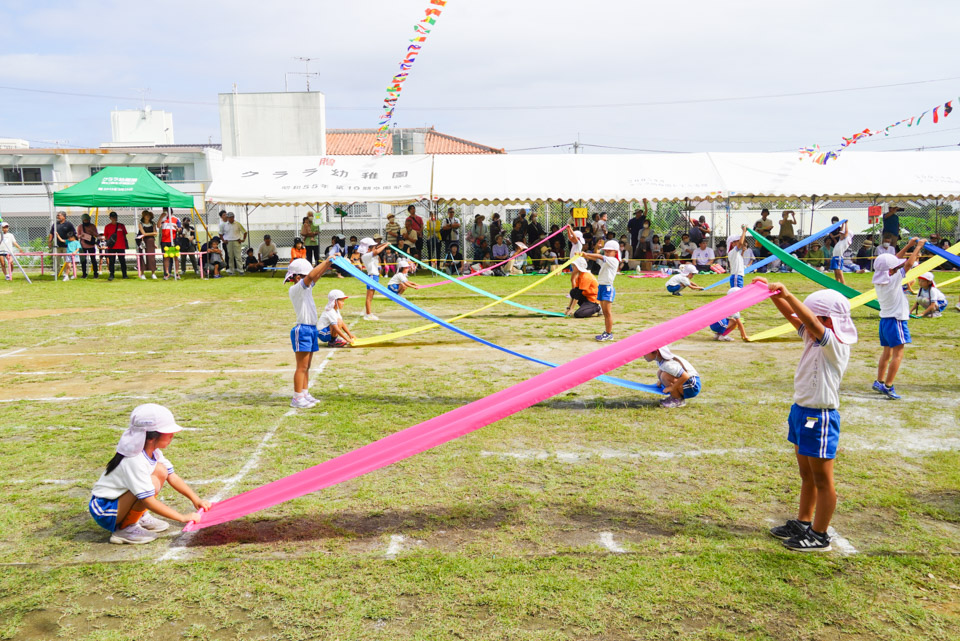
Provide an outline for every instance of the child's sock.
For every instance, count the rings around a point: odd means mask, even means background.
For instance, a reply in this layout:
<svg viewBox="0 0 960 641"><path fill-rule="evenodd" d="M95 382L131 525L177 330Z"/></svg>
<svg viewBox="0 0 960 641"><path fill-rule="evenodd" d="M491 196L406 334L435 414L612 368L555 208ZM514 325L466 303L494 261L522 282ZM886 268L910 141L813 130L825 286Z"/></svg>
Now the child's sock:
<svg viewBox="0 0 960 641"><path fill-rule="evenodd" d="M131 510L117 527L117 529L123 529L139 522L143 515L145 514L146 510L142 510L138 511Z"/></svg>
<svg viewBox="0 0 960 641"><path fill-rule="evenodd" d="M798 522L804 526L806 527L810 527L812 523L812 521L803 521L798 519Z"/></svg>

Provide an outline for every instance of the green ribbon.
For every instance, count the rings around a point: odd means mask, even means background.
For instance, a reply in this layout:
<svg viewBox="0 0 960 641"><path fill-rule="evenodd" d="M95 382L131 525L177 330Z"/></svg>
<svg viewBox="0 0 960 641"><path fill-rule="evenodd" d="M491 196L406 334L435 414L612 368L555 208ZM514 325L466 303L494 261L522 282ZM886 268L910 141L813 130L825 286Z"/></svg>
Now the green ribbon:
<svg viewBox="0 0 960 641"><path fill-rule="evenodd" d="M820 271L788 253L750 228L748 231L758 243L764 247L784 263L805 277L826 288L836 291L849 299L859 296L861 293L854 289L837 281L826 273ZM871 308L879 311L879 304L875 300L866 304Z"/></svg>

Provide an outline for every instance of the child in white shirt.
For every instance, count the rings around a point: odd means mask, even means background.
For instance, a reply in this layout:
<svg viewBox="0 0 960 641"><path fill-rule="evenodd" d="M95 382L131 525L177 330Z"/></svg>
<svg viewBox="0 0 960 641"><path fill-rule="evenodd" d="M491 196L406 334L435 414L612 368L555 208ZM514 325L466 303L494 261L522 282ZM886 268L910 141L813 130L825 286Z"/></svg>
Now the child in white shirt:
<svg viewBox="0 0 960 641"><path fill-rule="evenodd" d="M412 269L412 265L407 260L400 258L397 263L398 272L389 280L388 289L392 292L402 296L408 287L419 288L416 284L409 280L408 273Z"/></svg>
<svg viewBox="0 0 960 641"><path fill-rule="evenodd" d="M349 298L342 290L335 289L328 292L328 302L318 320L318 340L327 344L327 347L341 347L352 344L356 339L344 322L340 311L344 305L343 301Z"/></svg>
<svg viewBox="0 0 960 641"><path fill-rule="evenodd" d="M314 407L318 402L309 392L309 372L313 355L319 348L318 316L313 295L313 286L322 275L329 269L331 263L328 258L314 268L308 260L297 258L289 264L284 283L292 282L288 294L297 316L297 323L290 331L292 347L295 354L296 367L293 380L294 386L294 394L291 400L290 406L297 409L308 409Z"/></svg>
<svg viewBox="0 0 960 641"><path fill-rule="evenodd" d="M666 289L674 296L681 296L681 290L688 287L694 290L702 290L703 288L693 283L693 279L697 273L697 269L691 264L685 264L680 267L680 272L674 275L668 279L665 285Z"/></svg>
<svg viewBox="0 0 960 641"><path fill-rule="evenodd" d="M894 381L902 362L905 344L911 342L908 324L910 306L902 288L902 282L905 274L916 262L925 241L913 238L896 254L879 254L875 260L872 282L875 286L880 310L879 337L883 349L879 361L877 378L873 385L873 389L893 400L898 400L902 397L894 390ZM913 252L906 256L912 248Z"/></svg>
<svg viewBox="0 0 960 641"><path fill-rule="evenodd" d="M673 354L669 347L664 346L643 356L647 362L656 362L658 366L658 382L669 396L660 402L662 408L676 408L685 406L685 399L695 397L701 392L701 380L697 371L686 359Z"/></svg>
<svg viewBox="0 0 960 641"><path fill-rule="evenodd" d="M380 275L380 262L379 255L389 247L388 243L378 243L372 238L366 237L361 240L358 246L361 262L369 278L378 282ZM380 319L372 313L372 302L375 292L371 286L367 286L365 305L365 311L364 320L375 321Z"/></svg>
<svg viewBox="0 0 960 641"><path fill-rule="evenodd" d="M835 279L842 284L846 284L843 274L843 264L845 252L848 250L853 239L853 234L848 231L848 222L844 221L839 231L840 238L836 243L833 248L830 264L830 269L833 270Z"/></svg>
<svg viewBox="0 0 960 641"><path fill-rule="evenodd" d="M598 298L604 317L605 331L594 338L600 342L613 340L612 326L613 326L612 306L615 296L615 289L613 284L620 264L619 243L615 240L609 240L602 247L603 254L589 253L582 254L585 258L598 261L601 265L598 277Z"/></svg>
<svg viewBox="0 0 960 641"><path fill-rule="evenodd" d="M574 257L583 252L584 242L584 238L582 232L578 230L575 230L571 227L567 227L567 236L570 243L571 243L570 256ZM571 270L571 287L575 289L577 279L579 275L576 271Z"/></svg>
<svg viewBox="0 0 960 641"><path fill-rule="evenodd" d="M738 328L743 341L749 341L742 321L740 311L709 326L710 330L714 332L715 336L715 340L729 342L735 340L729 335L734 328ZM740 291L742 288L734 287L727 291L728 296Z"/></svg>
<svg viewBox="0 0 960 641"><path fill-rule="evenodd" d="M201 511L184 515L159 500L158 495L164 484L168 484L190 500L196 510L210 509L211 503L202 500L174 471L173 465L166 459L162 452L172 441L174 434L183 429L176 423L170 409L151 403L137 406L131 414L129 426L120 438L115 454L92 489L89 510L96 523L111 533L110 542L116 544L142 544L155 540L158 533L169 529L169 524L148 514L147 509L167 518L184 523L201 521Z"/></svg>
<svg viewBox="0 0 960 641"><path fill-rule="evenodd" d="M769 289L776 292L771 299L778 309L797 330L805 345L794 375L794 402L788 418L788 439L794 446L801 479L800 501L797 517L771 529L770 533L783 541L784 546L793 551L829 551L831 547L828 530L837 502L833 471L840 433L839 386L849 362L850 346L858 341L856 328L850 316L850 306L846 298L837 292L826 290L816 291L801 302L780 283L768 283L762 277L752 281L768 284Z"/></svg>
<svg viewBox="0 0 960 641"><path fill-rule="evenodd" d="M937 288L932 272L928 272L919 277L919 289L915 303L911 312L920 314L925 318L932 318L941 317L942 313L946 308L948 304L947 299L943 293Z"/></svg>
<svg viewBox="0 0 960 641"><path fill-rule="evenodd" d="M730 274L729 283L731 288L741 289L744 285L744 280L745 268L743 254L746 244L747 237L746 226L742 224L740 236L733 236L727 239L728 263Z"/></svg>

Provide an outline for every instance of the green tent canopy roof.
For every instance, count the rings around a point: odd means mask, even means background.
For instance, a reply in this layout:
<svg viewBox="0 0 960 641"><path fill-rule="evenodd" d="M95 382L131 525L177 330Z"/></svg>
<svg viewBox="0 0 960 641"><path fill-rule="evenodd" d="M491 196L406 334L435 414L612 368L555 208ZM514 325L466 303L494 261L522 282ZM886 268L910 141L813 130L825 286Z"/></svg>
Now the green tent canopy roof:
<svg viewBox="0 0 960 641"><path fill-rule="evenodd" d="M143 167L105 167L93 176L77 184L54 193L54 205L58 207L62 206L115 208L128 207L161 207L194 208L193 196L185 194L167 185Z"/></svg>

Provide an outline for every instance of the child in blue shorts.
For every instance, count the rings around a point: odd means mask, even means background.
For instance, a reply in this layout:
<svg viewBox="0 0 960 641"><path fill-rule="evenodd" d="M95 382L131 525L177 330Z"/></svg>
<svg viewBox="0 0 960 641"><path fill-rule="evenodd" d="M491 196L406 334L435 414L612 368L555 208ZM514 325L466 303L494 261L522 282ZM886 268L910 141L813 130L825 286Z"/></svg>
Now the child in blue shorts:
<svg viewBox="0 0 960 641"><path fill-rule="evenodd" d="M374 281L379 281L380 271L380 254L388 248L388 243L378 243L379 237L376 240L368 237L361 240L358 246L358 250L361 262L368 277ZM371 287L367 285L364 320L375 321L380 319L373 313L372 306L372 300L376 291Z"/></svg>
<svg viewBox="0 0 960 641"><path fill-rule="evenodd" d="M328 302L318 320L318 339L329 347L342 347L352 344L356 339L344 322L340 311L344 305L343 301L349 298L339 288L329 291Z"/></svg>
<svg viewBox="0 0 960 641"><path fill-rule="evenodd" d="M680 272L670 277L665 284L666 290L675 296L681 296L681 290L688 287L694 290L702 290L703 288L693 283L692 280L697 273L696 267L691 264L685 264L680 267Z"/></svg>
<svg viewBox="0 0 960 641"><path fill-rule="evenodd" d="M397 261L397 273L392 276L388 284L388 290L402 296L408 287L418 288L416 284L409 280L408 274L414 268L409 262L402 258Z"/></svg>
<svg viewBox="0 0 960 641"><path fill-rule="evenodd" d="M685 399L697 397L701 390L701 380L697 371L687 360L672 353L669 347L665 346L643 356L647 362L656 362L658 366L658 381L660 385L669 396L660 402L662 408L676 408L685 406Z"/></svg>
<svg viewBox="0 0 960 641"><path fill-rule="evenodd" d="M850 316L850 304L842 294L829 290L816 291L801 302L780 283L768 283L769 290L776 292L771 299L778 309L797 330L804 347L794 375L794 401L788 417L788 440L794 445L801 481L800 499L797 517L771 529L770 533L783 541L783 545L792 551L829 551L831 547L828 531L837 502L833 471L840 431L839 400L839 386L849 362L850 346L858 341L857 331ZM768 284L762 277L752 281Z"/></svg>
<svg viewBox="0 0 960 641"><path fill-rule="evenodd" d="M313 355L319 348L318 316L313 295L313 287L322 274L329 269L332 261L328 258L314 268L307 259L297 258L289 264L284 283L292 282L289 291L289 296L297 316L297 323L292 329L290 335L296 362L296 369L294 375L294 393L289 406L298 409L308 409L314 407L319 401L309 394L309 371Z"/></svg>
<svg viewBox="0 0 960 641"><path fill-rule="evenodd" d="M833 248L829 268L833 270L835 279L841 284L845 284L845 280L843 274L843 265L845 253L848 249L853 239L853 234L848 231L848 222L844 221L839 230L839 238L836 242Z"/></svg>
<svg viewBox="0 0 960 641"><path fill-rule="evenodd" d="M880 310L879 334L882 351L878 366L878 374L872 389L895 401L901 398L894 388L894 380L901 365L904 353L904 345L911 342L907 321L909 317L910 306L902 288L903 276L916 263L925 241L913 237L897 254L879 254L874 263L874 273L872 281L875 286Z"/></svg>
<svg viewBox="0 0 960 641"><path fill-rule="evenodd" d="M740 334L743 341L749 341L742 321L740 312L737 312L729 317L712 324L708 327L715 333L715 340L729 342L735 340L729 335L735 328L739 329ZM732 287L727 293L728 296L740 291L740 287Z"/></svg>
<svg viewBox="0 0 960 641"><path fill-rule="evenodd" d="M947 298L936 286L934 275L930 272L927 272L918 278L919 284L919 289L914 305L911 312L919 314L925 318L932 318L941 317L943 311L947 308L948 304Z"/></svg>
<svg viewBox="0 0 960 641"><path fill-rule="evenodd" d="M614 280L617 274L620 264L620 244L615 240L607 240L602 247L602 254L586 252L582 254L585 258L600 262L600 271L597 277L598 285L598 299L604 318L605 328L604 332L594 338L598 341L611 341L614 337L612 331L613 323L612 306L615 296Z"/></svg>
<svg viewBox="0 0 960 641"><path fill-rule="evenodd" d="M173 465L165 458L163 451L182 428L176 423L170 410L160 405L150 403L136 407L131 414L129 426L121 436L116 452L92 490L89 510L95 522L110 533L110 544L144 544L156 539L158 533L169 529L169 524L148 514L147 509L167 518L184 523L201 521L201 511L184 515L162 502L158 497L161 488L167 484L189 499L196 510L210 509L211 503L202 500L174 471Z"/></svg>

